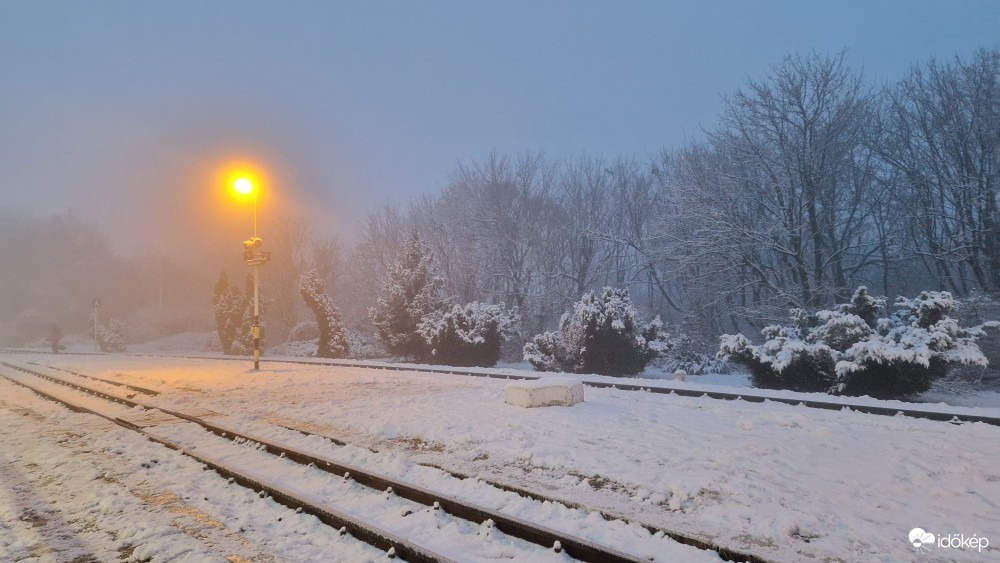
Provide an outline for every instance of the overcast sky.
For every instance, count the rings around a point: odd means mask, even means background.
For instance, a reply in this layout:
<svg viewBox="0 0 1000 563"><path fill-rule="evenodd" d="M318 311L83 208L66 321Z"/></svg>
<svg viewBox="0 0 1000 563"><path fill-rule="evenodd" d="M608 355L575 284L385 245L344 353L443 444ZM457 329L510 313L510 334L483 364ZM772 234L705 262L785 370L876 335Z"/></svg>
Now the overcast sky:
<svg viewBox="0 0 1000 563"><path fill-rule="evenodd" d="M173 200L192 206L212 199L217 169L233 158L253 159L268 170L273 192L312 211L321 228L347 236L365 210L388 200L402 202L444 186L457 161L481 158L493 149L503 153L538 149L556 157L583 153L642 157L697 137L717 121L721 95L740 87L747 77L759 78L786 54L848 50L848 62L876 83L900 77L912 63L973 53L976 48L1000 48L1000 1L677 1L636 2L528 1L384 2L128 1L56 2L0 1L0 210L43 215L71 210L104 223L118 236L133 237Z"/></svg>

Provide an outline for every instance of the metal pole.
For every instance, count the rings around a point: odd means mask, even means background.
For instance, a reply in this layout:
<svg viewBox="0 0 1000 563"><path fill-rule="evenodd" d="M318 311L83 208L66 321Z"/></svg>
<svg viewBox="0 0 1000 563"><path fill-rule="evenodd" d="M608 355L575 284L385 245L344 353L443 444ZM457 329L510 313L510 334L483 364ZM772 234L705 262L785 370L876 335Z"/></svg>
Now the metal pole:
<svg viewBox="0 0 1000 563"><path fill-rule="evenodd" d="M95 351L100 352L100 346L98 336L98 313L99 303L95 298L94 305L94 329L95 347Z"/></svg>
<svg viewBox="0 0 1000 563"><path fill-rule="evenodd" d="M259 371L260 355L260 327L259 304L259 265L254 264L254 313L252 329L253 344L254 348L253 352L254 358L254 369Z"/></svg>
<svg viewBox="0 0 1000 563"><path fill-rule="evenodd" d="M254 349L253 353L254 357L254 370L259 370L260 354L260 325L259 302L259 264L254 263L254 316L252 329L252 333ZM254 238L258 237L258 202L257 191L254 189Z"/></svg>

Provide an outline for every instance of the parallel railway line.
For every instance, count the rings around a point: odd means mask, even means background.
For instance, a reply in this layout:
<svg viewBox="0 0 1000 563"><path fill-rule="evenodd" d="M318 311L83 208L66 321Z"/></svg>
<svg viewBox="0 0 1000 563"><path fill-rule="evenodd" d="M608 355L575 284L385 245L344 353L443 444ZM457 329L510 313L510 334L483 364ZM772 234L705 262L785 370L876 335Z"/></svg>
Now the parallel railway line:
<svg viewBox="0 0 1000 563"><path fill-rule="evenodd" d="M637 385L625 383L587 380L585 376L581 376L583 385L589 387L672 395L730 401L737 400L759 403L766 401L823 410L844 410L880 416L899 416L953 423L969 423L978 422L1000 427L1000 416L981 415L964 412L920 408L918 403L912 403L914 407L900 407L873 405L849 400L830 400L774 396L752 390L745 392L716 391L672 386L666 383L658 383L654 385ZM298 360L286 358L272 360L264 358L261 363L273 362L317 366L360 368L365 369L458 375L506 380L536 380L539 376L497 373L449 367L430 367L374 362L368 363L343 360ZM227 361L247 361L239 357L131 354L142 357L159 357ZM0 350L5 353L25 353L25 350Z"/></svg>
<svg viewBox="0 0 1000 563"><path fill-rule="evenodd" d="M82 379L89 376L36 364L24 364L0 361L5 370L0 371L0 376L30 388L44 397L61 402L72 409L97 415L144 435L149 439L194 458L236 483L271 496L277 502L313 515L326 524L378 548L409 561L450 561L448 557L328 506L321 505L279 484L271 483L244 470L186 447L153 431L156 425L162 423L164 416L197 424L209 432L226 440L248 443L273 456L328 472L378 492L385 497L398 497L479 526L485 522L504 534L518 538L545 550L560 550L577 560L598 562L645 561L636 556L558 531L370 471L248 434L207 419L218 413L187 413L163 408L134 396L139 393L152 396L153 390L135 391L127 397L115 395L63 377L62 372ZM146 413L161 412L153 417L110 415L54 395L18 376L22 373L130 407L141 407ZM703 549L713 550L726 560L757 562L764 560L750 554L740 553L682 534L659 530L674 540ZM20 371L12 378L8 370Z"/></svg>
<svg viewBox="0 0 1000 563"><path fill-rule="evenodd" d="M846 410L880 416L899 416L953 423L966 423L979 422L1000 427L1000 417L959 412L924 409L917 406L900 408L867 404L846 400L839 401L772 396L751 390L747 392L716 391L672 386L665 383L653 385L637 385L624 383L588 380L581 375L583 386L610 389L732 401L737 400L758 403L766 401L823 410ZM365 363L337 360L322 360L306 361L290 359L268 361L306 365L314 365L398 371L412 371L422 373L435 373L512 380L532 380L541 378L536 376L505 374L446 367L428 367L374 363ZM227 357L214 359L237 361L246 361ZM186 358L198 358L193 356L182 356Z"/></svg>

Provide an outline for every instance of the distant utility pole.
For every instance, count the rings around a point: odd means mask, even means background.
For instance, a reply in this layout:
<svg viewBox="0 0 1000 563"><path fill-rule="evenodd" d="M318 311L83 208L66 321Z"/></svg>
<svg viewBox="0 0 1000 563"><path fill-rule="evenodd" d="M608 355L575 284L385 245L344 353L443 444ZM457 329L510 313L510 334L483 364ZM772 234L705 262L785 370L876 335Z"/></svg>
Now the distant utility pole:
<svg viewBox="0 0 1000 563"><path fill-rule="evenodd" d="M100 299L96 297L93 301L93 308L94 328L95 350L99 352L100 350L100 346L98 336L98 313L100 305Z"/></svg>

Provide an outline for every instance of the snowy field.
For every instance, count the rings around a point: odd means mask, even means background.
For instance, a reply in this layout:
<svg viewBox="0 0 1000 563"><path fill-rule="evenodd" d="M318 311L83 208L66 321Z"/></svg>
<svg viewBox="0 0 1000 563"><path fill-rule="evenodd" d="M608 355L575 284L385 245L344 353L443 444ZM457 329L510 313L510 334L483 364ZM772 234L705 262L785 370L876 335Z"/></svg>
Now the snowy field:
<svg viewBox="0 0 1000 563"><path fill-rule="evenodd" d="M226 424L285 439L273 424L304 425L357 446L336 449L340 459L515 513L528 509L533 520L583 529L554 505L543 511L496 498L467 485L449 484L430 465L531 490L656 527L683 532L775 561L1000 561L1000 432L997 427L809 409L773 403L750 403L589 388L582 405L525 410L503 403L504 380L412 372L268 363L255 373L248 362L127 356L17 355L11 361L36 361L159 390L158 404L179 410L203 408L227 414ZM54 560L34 551L44 541L89 542L88 527L104 529L101 518L124 517L128 522L107 549L124 559L170 560L176 554L213 559L224 553L269 553L280 559L358 560L366 558L318 533L309 522L277 526L272 517L282 511L250 499L244 514L220 514L194 501L208 477L195 464L116 427L43 403L8 383L0 382L1 423L0 560ZM961 534L992 540L987 550L934 547L929 554L918 554L908 540L909 531L918 527L938 535ZM185 527L211 534L217 554L191 546ZM657 560L686 560L707 555L696 551L687 555L658 555ZM967 409L996 417L999 409Z"/></svg>

